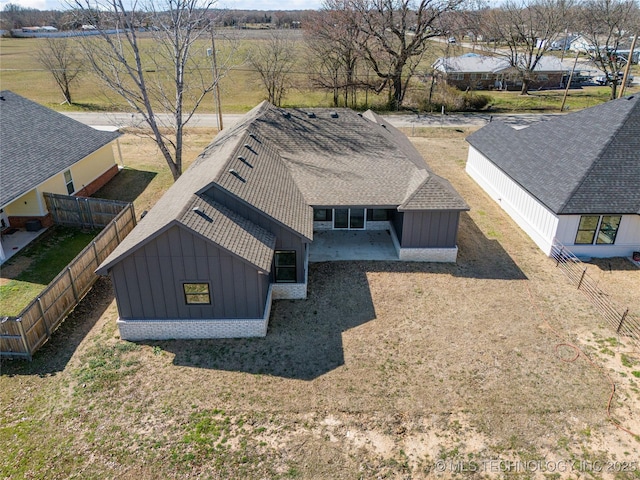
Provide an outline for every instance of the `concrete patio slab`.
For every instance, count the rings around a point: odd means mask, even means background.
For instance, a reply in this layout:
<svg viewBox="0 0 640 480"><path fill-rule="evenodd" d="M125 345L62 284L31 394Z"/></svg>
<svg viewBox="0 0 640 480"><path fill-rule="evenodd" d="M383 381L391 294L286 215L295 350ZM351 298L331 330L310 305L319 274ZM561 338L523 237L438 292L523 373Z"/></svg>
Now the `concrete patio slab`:
<svg viewBox="0 0 640 480"><path fill-rule="evenodd" d="M386 261L399 259L389 231L359 231L349 230L339 231L333 230L331 231L320 231L314 232L313 242L310 246L309 257L309 262L368 260L377 260Z"/></svg>
<svg viewBox="0 0 640 480"><path fill-rule="evenodd" d="M10 234L3 234L1 237L1 244L0 248L2 248L3 255L0 255L0 265L4 263L47 230L46 228L42 228L34 233L23 229L19 229Z"/></svg>

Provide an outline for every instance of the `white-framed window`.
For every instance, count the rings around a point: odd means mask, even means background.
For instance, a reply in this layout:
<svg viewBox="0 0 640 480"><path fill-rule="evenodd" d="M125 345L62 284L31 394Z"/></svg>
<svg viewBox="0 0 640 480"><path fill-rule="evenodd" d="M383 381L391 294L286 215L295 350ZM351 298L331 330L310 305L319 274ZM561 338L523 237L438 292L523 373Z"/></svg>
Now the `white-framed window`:
<svg viewBox="0 0 640 480"><path fill-rule="evenodd" d="M461 81L459 80L464 80L464 73L450 73L449 75L449 79L452 80L456 80Z"/></svg>
<svg viewBox="0 0 640 480"><path fill-rule="evenodd" d="M484 80L490 80L491 78L491 74L489 73L482 73L481 75L481 79Z"/></svg>
<svg viewBox="0 0 640 480"><path fill-rule="evenodd" d="M584 245L592 244L601 245L614 244L621 220L621 216L605 215L582 215L580 220L576 236L575 243Z"/></svg>
<svg viewBox="0 0 640 480"><path fill-rule="evenodd" d="M72 175L70 170L68 170L64 172L64 179L68 194L71 195L75 192L75 188L73 182Z"/></svg>

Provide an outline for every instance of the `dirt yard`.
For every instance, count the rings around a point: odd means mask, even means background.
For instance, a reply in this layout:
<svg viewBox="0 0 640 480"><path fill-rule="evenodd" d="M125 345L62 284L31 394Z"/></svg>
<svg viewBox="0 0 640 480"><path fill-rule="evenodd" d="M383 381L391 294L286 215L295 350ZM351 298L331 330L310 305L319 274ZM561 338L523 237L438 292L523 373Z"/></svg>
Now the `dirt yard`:
<svg viewBox="0 0 640 480"><path fill-rule="evenodd" d="M3 362L0 383L0 478L197 478L414 479L464 477L485 478L640 478L640 359L637 348L608 328L583 297L525 235L464 173L467 132L433 129L427 138L412 139L436 172L449 179L473 209L462 217L457 265L386 262L352 262L312 264L308 300L275 302L267 338L259 339L128 343L119 341L115 324L117 313L109 280L102 279L32 363ZM599 266L603 285L622 303L640 305L640 269L618 261Z"/></svg>

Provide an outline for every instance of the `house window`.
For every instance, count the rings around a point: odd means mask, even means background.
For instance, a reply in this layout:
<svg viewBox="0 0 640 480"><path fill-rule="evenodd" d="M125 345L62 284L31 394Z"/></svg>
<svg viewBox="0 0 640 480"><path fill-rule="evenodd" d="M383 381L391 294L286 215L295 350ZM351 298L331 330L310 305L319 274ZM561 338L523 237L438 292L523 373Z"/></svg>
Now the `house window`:
<svg viewBox="0 0 640 480"><path fill-rule="evenodd" d="M297 279L296 270L296 250L290 250L284 251L275 251L275 281L278 283L295 283Z"/></svg>
<svg viewBox="0 0 640 480"><path fill-rule="evenodd" d="M537 77L537 81L545 81L545 82L549 80L549 76L546 74L538 74Z"/></svg>
<svg viewBox="0 0 640 480"><path fill-rule="evenodd" d="M449 79L452 80L461 81L459 80L464 80L464 73L453 73L449 74Z"/></svg>
<svg viewBox="0 0 640 480"><path fill-rule="evenodd" d="M187 305L210 305L211 301L210 292L208 283L184 283L183 288L185 297L185 301Z"/></svg>
<svg viewBox="0 0 640 480"><path fill-rule="evenodd" d="M622 216L608 216L586 215L581 217L575 241L575 244L613 244L615 240Z"/></svg>
<svg viewBox="0 0 640 480"><path fill-rule="evenodd" d="M314 221L332 221L332 209L314 209Z"/></svg>
<svg viewBox="0 0 640 480"><path fill-rule="evenodd" d="M491 78L491 74L489 73L482 73L481 75L481 79L484 80L490 80Z"/></svg>
<svg viewBox="0 0 640 480"><path fill-rule="evenodd" d="M64 178L68 194L70 195L74 193L75 190L72 177L70 170L68 170L64 172Z"/></svg>
<svg viewBox="0 0 640 480"><path fill-rule="evenodd" d="M367 209L367 221L388 221L390 218L390 214L389 216L390 211L386 209Z"/></svg>

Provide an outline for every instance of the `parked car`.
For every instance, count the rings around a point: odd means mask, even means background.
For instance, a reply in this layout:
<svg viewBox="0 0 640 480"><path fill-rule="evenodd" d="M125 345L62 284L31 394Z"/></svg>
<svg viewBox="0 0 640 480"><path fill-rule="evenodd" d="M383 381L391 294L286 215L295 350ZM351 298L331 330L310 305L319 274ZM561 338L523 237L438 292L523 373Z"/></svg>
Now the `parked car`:
<svg viewBox="0 0 640 480"><path fill-rule="evenodd" d="M594 80L597 84L602 85L607 85L615 78L613 74L608 74L607 76L603 75L595 77ZM627 79L627 86L629 86L633 83L634 77L630 74ZM618 78L618 83L621 84L624 74L623 72L618 72L617 76Z"/></svg>

